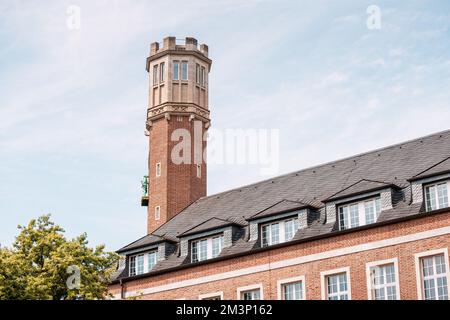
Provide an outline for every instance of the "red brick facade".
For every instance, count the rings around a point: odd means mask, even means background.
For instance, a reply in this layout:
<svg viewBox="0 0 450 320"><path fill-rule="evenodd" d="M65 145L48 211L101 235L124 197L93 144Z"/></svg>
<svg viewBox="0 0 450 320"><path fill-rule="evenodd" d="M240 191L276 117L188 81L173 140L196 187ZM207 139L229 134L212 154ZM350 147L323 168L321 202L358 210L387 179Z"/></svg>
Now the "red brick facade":
<svg viewBox="0 0 450 320"><path fill-rule="evenodd" d="M145 278L123 282L123 293L125 297L137 296L143 299L198 299L199 295L222 291L224 299L237 299L237 288L261 283L263 290L263 299L277 299L277 282L283 279L301 276L305 276L306 299L322 299L321 272L337 268L350 267L351 299L368 299L366 264L375 261L398 258L400 299L418 299L418 295L415 254L438 249L448 250L450 243L450 211L411 220L333 236L318 240L295 244L216 262L208 263ZM120 298L121 288L120 283L110 286L110 292ZM221 274L222 280L208 279L204 277ZM296 263L291 260L300 257L307 259L302 263ZM344 248L354 250L346 253L335 251ZM254 268L253 272L248 269L248 274L239 273L246 268ZM282 261L292 261L283 267ZM267 266L261 271L257 270L261 266ZM153 288L154 293L148 293L149 288ZM182 282L187 280L195 281L191 283ZM232 277L230 272L238 273ZM224 272L229 274L224 277ZM449 263L447 255L447 266Z"/></svg>
<svg viewBox="0 0 450 320"><path fill-rule="evenodd" d="M187 206L201 197L206 195L206 184L207 178L206 163L202 160L201 167L201 176L197 178L197 164L194 163L194 138L202 140L203 135L205 131L205 124L201 121L202 131L200 137L196 137L194 133L194 124L196 120L189 120L189 116L173 116L168 119L162 118L155 121L149 131L149 155L148 159L149 177L148 232L150 233L169 220ZM191 142L190 143L190 164L173 164L171 157L171 152L180 141L171 141L172 133L178 129L185 129L189 134ZM155 221L155 206L160 206L160 219ZM161 174L158 178L156 175L156 164L161 162ZM206 142L202 142L202 150L206 149Z"/></svg>

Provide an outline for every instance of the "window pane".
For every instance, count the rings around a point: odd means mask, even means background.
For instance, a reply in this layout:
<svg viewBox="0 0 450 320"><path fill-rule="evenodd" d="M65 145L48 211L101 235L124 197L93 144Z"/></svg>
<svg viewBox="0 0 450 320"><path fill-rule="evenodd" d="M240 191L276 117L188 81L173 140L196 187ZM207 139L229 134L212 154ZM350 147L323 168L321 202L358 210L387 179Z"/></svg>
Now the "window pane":
<svg viewBox="0 0 450 320"><path fill-rule="evenodd" d="M212 256L213 258L218 256L220 253L222 249L223 241L223 236L219 236L221 237L214 237L212 240Z"/></svg>
<svg viewBox="0 0 450 320"><path fill-rule="evenodd" d="M157 252L152 252L148 254L148 269L149 271L153 269L153 268L156 264L157 258L156 260L157 256Z"/></svg>
<svg viewBox="0 0 450 320"><path fill-rule="evenodd" d="M138 256L137 257L137 267L136 274L143 274L144 272L144 255L140 255Z"/></svg>
<svg viewBox="0 0 450 320"><path fill-rule="evenodd" d="M271 243L269 244L275 244L279 243L279 224L277 223L271 225Z"/></svg>
<svg viewBox="0 0 450 320"><path fill-rule="evenodd" d="M182 61L182 80L187 80L188 78L188 65L187 61Z"/></svg>
<svg viewBox="0 0 450 320"><path fill-rule="evenodd" d="M270 225L267 225L262 227L262 246L265 247L269 245L269 237Z"/></svg>
<svg viewBox="0 0 450 320"><path fill-rule="evenodd" d="M443 208L448 207L448 200L447 183L442 183L444 184L440 184L437 186L438 200L439 208Z"/></svg>
<svg viewBox="0 0 450 320"><path fill-rule="evenodd" d="M351 227L355 227L359 226L359 213L358 204L355 204L350 206L350 213Z"/></svg>
<svg viewBox="0 0 450 320"><path fill-rule="evenodd" d="M164 82L164 76L165 68L165 64L164 62L160 64L160 81L161 83Z"/></svg>
<svg viewBox="0 0 450 320"><path fill-rule="evenodd" d="M158 82L158 65L155 65L153 68L153 85L156 85Z"/></svg>
<svg viewBox="0 0 450 320"><path fill-rule="evenodd" d="M173 64L173 80L179 80L179 63L178 61L174 61Z"/></svg>
<svg viewBox="0 0 450 320"><path fill-rule="evenodd" d="M429 186L425 188L426 199L427 211L435 210L436 208L435 188L435 187L436 186Z"/></svg>
<svg viewBox="0 0 450 320"><path fill-rule="evenodd" d="M193 241L191 245L192 247L192 260L193 262L197 262L198 260L198 243L196 240L194 243Z"/></svg>
<svg viewBox="0 0 450 320"><path fill-rule="evenodd" d="M340 218L340 226L342 230L348 228L348 206L344 206L346 207L341 207L339 208Z"/></svg>
<svg viewBox="0 0 450 320"><path fill-rule="evenodd" d="M136 257L134 256L132 257L130 257L130 276L132 276L136 274Z"/></svg>
<svg viewBox="0 0 450 320"><path fill-rule="evenodd" d="M364 204L365 214L366 224L373 223L375 222L375 201L366 201Z"/></svg>

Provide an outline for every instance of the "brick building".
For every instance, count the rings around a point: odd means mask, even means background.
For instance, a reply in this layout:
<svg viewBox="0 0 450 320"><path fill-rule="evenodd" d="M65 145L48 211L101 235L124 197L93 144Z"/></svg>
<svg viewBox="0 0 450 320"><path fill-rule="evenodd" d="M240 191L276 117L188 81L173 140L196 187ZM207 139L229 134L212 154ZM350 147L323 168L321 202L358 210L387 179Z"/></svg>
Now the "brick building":
<svg viewBox="0 0 450 320"><path fill-rule="evenodd" d="M162 46L153 42L146 66L150 76L150 91L146 133L149 137L148 192L142 199L142 204L148 207L148 234L118 251L123 257L109 289L115 298L174 299L448 299L450 227L450 130L292 173L206 197L206 165L195 147L186 157L191 159L179 165L173 161L173 151L183 132L187 132L192 145L198 144L193 137L195 133L203 135L209 128L208 76L211 66L207 45L198 46L196 39L188 38L180 45L174 37L166 37ZM207 146L200 142L200 150Z"/></svg>

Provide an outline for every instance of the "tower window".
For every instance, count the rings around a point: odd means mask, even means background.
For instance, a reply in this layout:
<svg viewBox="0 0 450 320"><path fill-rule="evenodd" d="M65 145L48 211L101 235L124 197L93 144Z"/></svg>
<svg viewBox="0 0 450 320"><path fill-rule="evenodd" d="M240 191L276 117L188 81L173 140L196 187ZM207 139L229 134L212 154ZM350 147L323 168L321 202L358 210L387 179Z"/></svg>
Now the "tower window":
<svg viewBox="0 0 450 320"><path fill-rule="evenodd" d="M199 164L197 164L196 168L197 174L197 178L201 178L201 165Z"/></svg>
<svg viewBox="0 0 450 320"><path fill-rule="evenodd" d="M156 206L155 209L155 220L160 220L160 206Z"/></svg>
<svg viewBox="0 0 450 320"><path fill-rule="evenodd" d="M164 81L165 64L164 62L160 64L160 83L163 83Z"/></svg>
<svg viewBox="0 0 450 320"><path fill-rule="evenodd" d="M173 61L173 80L179 80L179 61Z"/></svg>
<svg viewBox="0 0 450 320"><path fill-rule="evenodd" d="M198 64L196 64L196 83L199 84L200 84L200 65Z"/></svg>
<svg viewBox="0 0 450 320"><path fill-rule="evenodd" d="M156 177L160 177L161 175L161 163L157 163L156 166Z"/></svg>
<svg viewBox="0 0 450 320"><path fill-rule="evenodd" d="M203 67L201 67L200 80L202 86L205 86L206 82L205 75L205 68Z"/></svg>
<svg viewBox="0 0 450 320"><path fill-rule="evenodd" d="M153 85L156 85L158 82L158 65L154 65L153 70Z"/></svg>
<svg viewBox="0 0 450 320"><path fill-rule="evenodd" d="M188 80L188 62L186 61L182 61L181 64L181 73L182 71L181 79L184 80Z"/></svg>

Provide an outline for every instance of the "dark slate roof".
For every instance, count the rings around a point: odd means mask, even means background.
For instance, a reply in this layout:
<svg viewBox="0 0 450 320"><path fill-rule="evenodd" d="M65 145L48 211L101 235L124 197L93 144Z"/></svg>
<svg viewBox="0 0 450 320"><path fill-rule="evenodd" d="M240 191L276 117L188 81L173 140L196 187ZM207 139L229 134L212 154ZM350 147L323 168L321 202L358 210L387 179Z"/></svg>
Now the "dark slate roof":
<svg viewBox="0 0 450 320"><path fill-rule="evenodd" d="M116 252L120 253L140 248L158 244L159 243L166 241L172 242L176 242L176 240L169 237L159 236L150 234L143 237L123 247Z"/></svg>
<svg viewBox="0 0 450 320"><path fill-rule="evenodd" d="M426 170L415 176L411 179L409 180L416 180L429 177L435 175L450 172L450 157L432 166Z"/></svg>
<svg viewBox="0 0 450 320"><path fill-rule="evenodd" d="M306 240L312 237L329 234L337 230L337 223L325 223L325 204L321 201L332 195L361 191L365 188L379 187L387 185L397 186L400 188L394 196L394 208L381 213L378 221L383 222L404 217L411 217L423 212L422 204L411 204L411 191L409 178L432 174L448 169L450 154L450 130L413 140L309 168L199 199L193 203L155 231L153 235L148 235L121 249L120 252L145 246L166 239L178 242L178 236L203 225L207 225L207 221L233 221L244 226L245 234L230 247L221 252L220 257L254 250L259 247L259 241L249 242L247 220L264 211L279 205L281 209L295 206L290 202L313 205L318 213L316 221L311 222L306 229L299 230L293 240ZM161 271L190 263L186 258L179 258L176 252L163 261L158 263L154 271Z"/></svg>
<svg viewBox="0 0 450 320"><path fill-rule="evenodd" d="M322 201L329 201L341 199L347 197L382 189L394 186L392 183L388 183L370 180L365 179L361 179L361 180L343 189L331 196Z"/></svg>
<svg viewBox="0 0 450 320"><path fill-rule="evenodd" d="M270 216L299 209L310 207L311 207L311 205L302 203L302 202L287 200L285 199L281 201L254 215L247 220L252 220Z"/></svg>
<svg viewBox="0 0 450 320"><path fill-rule="evenodd" d="M202 223L201 223L197 226L185 232L178 236L179 237L185 236L216 229L222 228L231 225L235 225L242 226L242 224L240 224L234 221L230 221L221 219L214 217Z"/></svg>
<svg viewBox="0 0 450 320"><path fill-rule="evenodd" d="M450 157L450 130L351 157L283 175L274 178L206 197L200 198L154 232L157 236L170 235L174 237L213 217L219 217L226 220L236 217L243 217L247 219L267 208L285 199L291 199L306 203L313 203L339 191L350 185L363 179L395 184L402 187L409 185L408 179Z"/></svg>

